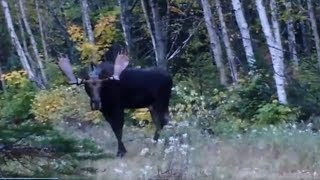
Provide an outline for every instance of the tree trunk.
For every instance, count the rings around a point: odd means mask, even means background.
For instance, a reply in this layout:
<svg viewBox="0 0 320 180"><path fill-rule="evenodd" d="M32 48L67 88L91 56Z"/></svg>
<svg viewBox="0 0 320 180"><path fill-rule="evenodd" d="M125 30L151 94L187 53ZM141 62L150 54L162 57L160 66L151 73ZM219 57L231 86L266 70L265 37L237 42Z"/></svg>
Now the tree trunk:
<svg viewBox="0 0 320 180"><path fill-rule="evenodd" d="M152 20L149 15L148 7L148 3L147 5L146 0L141 0L141 3L144 14L144 16L146 20L147 26L149 30L152 42L154 53L157 55L156 41L154 33L153 27L151 22Z"/></svg>
<svg viewBox="0 0 320 180"><path fill-rule="evenodd" d="M240 30L241 38L242 36L242 41L246 56L247 61L250 69L254 69L256 61L254 55L253 48L251 42L250 30L249 30L247 22L241 5L240 0L232 0L232 5L234 10L236 21Z"/></svg>
<svg viewBox="0 0 320 180"><path fill-rule="evenodd" d="M2 71L2 67L0 63L0 91L4 91L2 92L6 93L6 89L4 79L2 78L3 74Z"/></svg>
<svg viewBox="0 0 320 180"><path fill-rule="evenodd" d="M7 26L10 34L11 40L17 52L21 63L24 69L27 73L30 80L35 80L35 76L27 60L26 56L18 39L13 25L11 16L7 1L8 0L1 0L1 2L5 16Z"/></svg>
<svg viewBox="0 0 320 180"><path fill-rule="evenodd" d="M48 61L48 57L47 44L46 44L44 32L42 19L41 16L39 7L38 0L35 0L36 10L39 26L39 30L40 32L42 45L45 59L45 61Z"/></svg>
<svg viewBox="0 0 320 180"><path fill-rule="evenodd" d="M21 39L24 52L32 69L34 70L37 69L37 65L36 64L31 57L29 53L27 44L24 30L22 21L21 12L20 14L18 10L18 26L20 30ZM19 8L18 6L17 9ZM35 73L37 74L36 71Z"/></svg>
<svg viewBox="0 0 320 180"><path fill-rule="evenodd" d="M221 4L220 0L215 0L220 23L221 28L222 32L222 36L224 44L226 49L227 57L230 69L232 79L234 83L237 83L238 81L238 76L237 67L235 62L235 58L234 51L232 47L230 42L226 24L224 19L224 15L222 11Z"/></svg>
<svg viewBox="0 0 320 180"><path fill-rule="evenodd" d="M220 79L220 83L225 86L227 86L227 78L225 70L225 66L223 62L222 53L222 51L219 38L215 30L216 27L214 21L208 0L201 0L201 2L203 10L204 17L206 24L207 30L209 35L210 45L211 50L212 50L215 62L216 65L219 71Z"/></svg>
<svg viewBox="0 0 320 180"><path fill-rule="evenodd" d="M315 14L313 8L312 2L311 0L307 0L307 4L308 8L309 18L311 25L312 31L312 35L313 33L316 49L318 64L319 69L320 67L320 41L319 37L318 30L316 22Z"/></svg>
<svg viewBox="0 0 320 180"><path fill-rule="evenodd" d="M93 32L92 27L89 16L89 10L87 0L81 0L81 9L82 15L84 22L86 30L86 33L88 37L89 42L93 44L94 44L94 36Z"/></svg>
<svg viewBox="0 0 320 180"><path fill-rule="evenodd" d="M154 32L156 49L156 58L157 64L159 67L166 68L167 64L166 54L167 50L165 33L165 29L164 24L161 20L159 12L159 8L157 2L154 0L149 0L149 2L151 9L153 21Z"/></svg>
<svg viewBox="0 0 320 180"><path fill-rule="evenodd" d="M292 4L290 0L286 0L285 5L287 10L289 14L289 15L288 19L286 23L287 27L288 35L289 46L290 56L293 62L295 69L297 69L299 64L299 60L297 54L296 45L296 41L294 29L294 25L292 16L290 16L292 9Z"/></svg>
<svg viewBox="0 0 320 180"><path fill-rule="evenodd" d="M28 22L25 12L24 8L24 4L23 4L22 0L19 0L20 14L21 12L22 19L24 23L25 27L30 39L31 44L35 57L36 60L39 67L39 68L41 75L43 83L43 85L46 85L47 83L47 79L44 71L44 67L41 59L39 55L39 50L38 52L37 44L34 37Z"/></svg>
<svg viewBox="0 0 320 180"><path fill-rule="evenodd" d="M283 51L281 43L280 34L278 23L278 22L275 16L276 12L274 1L275 0L270 0L270 4L273 8L272 13L272 24L273 28L271 29L267 16L267 14L264 6L263 5L262 0L256 0L256 4L263 31L268 45L268 49L269 49L271 55L274 72L274 77L276 84L277 93L279 102L282 104L287 104L287 96L285 88L286 80L284 74L284 58Z"/></svg>
<svg viewBox="0 0 320 180"><path fill-rule="evenodd" d="M129 10L128 0L118 0L120 7L121 14L120 12L121 20L121 22L123 31L126 44L127 48L128 46L129 55L132 56L132 45L133 45L131 33L131 25L128 12Z"/></svg>

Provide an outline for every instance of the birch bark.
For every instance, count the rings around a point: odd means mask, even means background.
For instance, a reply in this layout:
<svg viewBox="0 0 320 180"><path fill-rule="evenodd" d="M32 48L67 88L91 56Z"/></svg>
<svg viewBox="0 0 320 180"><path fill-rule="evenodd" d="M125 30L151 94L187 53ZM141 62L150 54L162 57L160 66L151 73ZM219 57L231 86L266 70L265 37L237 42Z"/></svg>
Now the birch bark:
<svg viewBox="0 0 320 180"><path fill-rule="evenodd" d="M25 13L24 4L22 1L23 0L19 0L20 14L21 12L22 19L24 23L25 27L30 39L32 50L33 48L34 55L36 60L39 67L40 72L41 74L41 78L43 82L43 85L46 85L47 83L47 78L45 73L44 68L42 61L42 60L39 55L39 50L38 52L37 44L34 37L30 27Z"/></svg>
<svg viewBox="0 0 320 180"><path fill-rule="evenodd" d="M207 30L209 35L210 47L213 53L214 60L219 72L220 82L222 85L227 86L227 78L225 70L225 66L223 62L221 45L220 41L215 29L216 28L208 0L201 0L201 2L203 10L204 17L206 24Z"/></svg>
<svg viewBox="0 0 320 180"><path fill-rule="evenodd" d="M286 10L288 11L289 15L288 19L286 23L287 27L288 35L289 46L290 56L293 62L295 68L297 69L299 64L299 61L296 48L296 41L294 29L294 25L292 16L290 16L290 14L292 10L292 4L290 0L286 0L285 2Z"/></svg>
<svg viewBox="0 0 320 180"><path fill-rule="evenodd" d="M312 31L312 35L313 33L316 49L318 64L319 69L320 67L320 41L319 37L317 24L316 21L315 14L313 8L312 2L311 0L307 0L308 11L309 15L309 20L311 24Z"/></svg>
<svg viewBox="0 0 320 180"><path fill-rule="evenodd" d="M251 42L250 29L249 31L248 25L246 19L244 15L243 8L242 8L240 0L232 0L232 5L234 10L236 21L238 25L242 39L243 46L245 51L247 61L250 68L250 69L254 69L256 61L254 55L253 48Z"/></svg>
<svg viewBox="0 0 320 180"><path fill-rule="evenodd" d="M123 31L126 44L127 48L128 46L129 55L132 55L132 41L130 21L128 11L129 9L128 0L118 0L120 7L120 11L121 23Z"/></svg>
<svg viewBox="0 0 320 180"><path fill-rule="evenodd" d="M282 104L287 104L287 96L285 88L286 80L284 74L284 61L283 63L284 58L282 46L280 37L280 33L277 18L275 17L276 13L276 8L272 8L272 30L268 20L266 11L264 6L262 0L256 0L256 3L257 9L264 34L267 42L271 57L274 71L274 77L276 84L277 93L279 102ZM271 0L270 2L270 6L275 6L274 1L275 0Z"/></svg>
<svg viewBox="0 0 320 180"><path fill-rule="evenodd" d="M88 4L87 0L81 0L81 5L82 19L83 19L86 31L86 34L88 39L91 44L94 44L94 34L92 28L92 27L89 16L89 11Z"/></svg>
<svg viewBox="0 0 320 180"><path fill-rule="evenodd" d="M238 79L238 74L236 65L235 60L234 50L233 49L230 42L226 24L224 18L224 14L223 14L220 0L215 0L217 10L219 18L221 28L222 32L222 37L224 45L226 49L227 57L230 69L232 79L234 83L237 83Z"/></svg>
<svg viewBox="0 0 320 180"><path fill-rule="evenodd" d="M34 80L35 76L31 68L24 52L15 32L14 27L12 21L12 19L7 1L8 0L1 0L1 2L3 9L5 17L8 30L10 34L11 40L17 52L21 63L25 71L27 72L28 76L29 79Z"/></svg>
<svg viewBox="0 0 320 180"><path fill-rule="evenodd" d="M48 61L48 56L47 45L45 39L44 31L43 26L43 22L41 17L41 13L39 8L39 4L38 0L35 0L36 11L38 20L40 35L41 35L41 39L44 55L45 61Z"/></svg>

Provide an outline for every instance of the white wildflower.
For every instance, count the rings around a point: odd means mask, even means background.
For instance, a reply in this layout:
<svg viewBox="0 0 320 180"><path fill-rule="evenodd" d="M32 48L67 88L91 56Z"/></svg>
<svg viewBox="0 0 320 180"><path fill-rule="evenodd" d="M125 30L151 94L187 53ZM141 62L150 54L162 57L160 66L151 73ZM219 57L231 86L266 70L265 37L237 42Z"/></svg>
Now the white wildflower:
<svg viewBox="0 0 320 180"><path fill-rule="evenodd" d="M145 156L149 151L149 148L143 148L140 153L141 156Z"/></svg>
<svg viewBox="0 0 320 180"><path fill-rule="evenodd" d="M185 132L182 136L183 138L187 138L188 134L186 133Z"/></svg>
<svg viewBox="0 0 320 180"><path fill-rule="evenodd" d="M120 169L116 168L113 170L117 173L122 174L124 172Z"/></svg>

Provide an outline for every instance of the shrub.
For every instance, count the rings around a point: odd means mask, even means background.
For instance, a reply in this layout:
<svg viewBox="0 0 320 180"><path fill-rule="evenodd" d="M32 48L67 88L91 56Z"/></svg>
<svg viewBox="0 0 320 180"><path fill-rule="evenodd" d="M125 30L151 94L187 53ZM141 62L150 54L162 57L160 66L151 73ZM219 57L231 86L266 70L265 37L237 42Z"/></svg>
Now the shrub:
<svg viewBox="0 0 320 180"><path fill-rule="evenodd" d="M29 115L30 117L30 110L33 97L34 99L35 92L35 88L26 76L26 72L24 71L13 71L11 72L3 75L3 79L5 80L6 86L6 93L2 93L0 101L0 118L8 119L19 122L20 121L27 118Z"/></svg>
<svg viewBox="0 0 320 180"><path fill-rule="evenodd" d="M91 111L89 104L89 100L86 94L82 88L78 87L70 87L61 86L47 90L40 91L36 96L32 104L32 111L35 116L35 119L42 122L46 122L48 121L52 122L62 120L73 120L77 119L78 120L91 122L96 123L100 122L103 118L99 111Z"/></svg>

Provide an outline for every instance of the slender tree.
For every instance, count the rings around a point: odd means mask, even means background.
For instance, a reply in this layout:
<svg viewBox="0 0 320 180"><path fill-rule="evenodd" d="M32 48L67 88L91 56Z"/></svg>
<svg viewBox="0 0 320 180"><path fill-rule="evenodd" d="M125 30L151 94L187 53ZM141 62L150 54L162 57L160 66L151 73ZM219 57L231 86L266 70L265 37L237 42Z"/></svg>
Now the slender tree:
<svg viewBox="0 0 320 180"><path fill-rule="evenodd" d="M28 61L21 45L17 36L13 25L12 18L10 12L9 6L8 5L7 0L1 0L1 5L2 3L3 10L5 17L8 30L10 34L11 40L16 50L19 57L21 63L25 71L27 72L28 76L29 79L34 80L35 78L34 72L32 70L30 65Z"/></svg>
<svg viewBox="0 0 320 180"><path fill-rule="evenodd" d="M220 79L220 83L225 86L229 83L227 83L227 78L225 70L225 66L223 62L221 45L220 40L215 29L216 29L216 27L212 14L210 6L208 0L201 0L201 3L203 11L204 17L206 24L207 29L209 36L210 43L210 47L213 53L213 58L214 56L215 63L219 71Z"/></svg>
<svg viewBox="0 0 320 180"><path fill-rule="evenodd" d="M41 10L39 8L39 3L38 1L40 0L35 0L36 11L38 20L39 28L41 39L43 50L45 61L48 61L48 57L47 44L45 38L43 24L43 19L41 17Z"/></svg>
<svg viewBox="0 0 320 180"><path fill-rule="evenodd" d="M238 79L238 75L237 68L235 61L235 58L234 51L231 45L229 35L228 33L226 24L224 19L224 15L222 11L221 4L220 0L215 0L217 10L219 18L219 20L222 32L222 38L224 45L226 49L227 57L230 69L232 79L234 83L237 83Z"/></svg>
<svg viewBox="0 0 320 180"><path fill-rule="evenodd" d="M90 43L94 44L94 34L92 28L91 22L89 16L89 9L87 0L80 0L81 2L81 6L82 18L84 22L86 33L88 37L87 37Z"/></svg>
<svg viewBox="0 0 320 180"><path fill-rule="evenodd" d="M283 104L287 104L287 96L285 88L286 80L284 74L284 57L283 50L281 42L280 34L279 25L276 15L277 10L276 7L275 2L274 0L270 0L270 6L272 10L271 15L272 13L272 29L269 23L267 15L266 10L262 2L262 0L256 0L256 4L262 28L263 31L266 39L269 51L271 56L274 72L274 77L276 84L277 93L279 102Z"/></svg>
<svg viewBox="0 0 320 180"><path fill-rule="evenodd" d="M308 11L309 15L309 20L311 24L312 32L312 33L314 37L315 44L317 56L318 64L319 69L320 67L320 40L319 36L318 29L317 25L314 11L312 2L311 0L307 0Z"/></svg>
<svg viewBox="0 0 320 180"><path fill-rule="evenodd" d="M292 16L290 16L292 9L292 4L290 0L286 0L285 3L286 9L289 14L288 19L286 23L288 33L288 37L289 45L290 56L296 69L298 68L299 62L299 61L296 48L296 41L294 29L294 24Z"/></svg>
<svg viewBox="0 0 320 180"><path fill-rule="evenodd" d="M28 33L31 44L32 49L37 63L41 74L41 78L43 82L44 85L48 84L47 83L47 78L44 70L44 66L41 58L40 57L36 42L34 36L32 32L28 21L25 12L24 4L22 0L19 0L19 3L20 11L25 28L27 33Z"/></svg>
<svg viewBox="0 0 320 180"><path fill-rule="evenodd" d="M251 43L251 39L250 32L243 10L240 0L232 0L232 4L235 15L235 18L239 28L242 39L243 46L245 51L247 61L250 68L250 69L254 69L256 61L254 55L253 48Z"/></svg>
<svg viewBox="0 0 320 180"><path fill-rule="evenodd" d="M131 29L131 25L129 15L130 17L129 10L129 4L128 0L118 0L120 8L120 13L121 23L125 40L126 44L127 48L128 46L129 55L132 55L132 47L133 41L132 43Z"/></svg>

